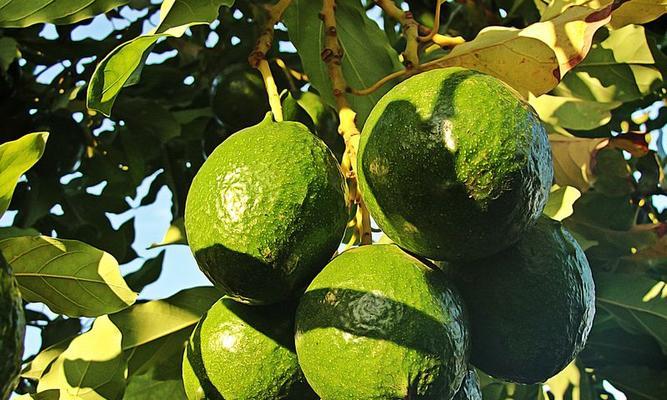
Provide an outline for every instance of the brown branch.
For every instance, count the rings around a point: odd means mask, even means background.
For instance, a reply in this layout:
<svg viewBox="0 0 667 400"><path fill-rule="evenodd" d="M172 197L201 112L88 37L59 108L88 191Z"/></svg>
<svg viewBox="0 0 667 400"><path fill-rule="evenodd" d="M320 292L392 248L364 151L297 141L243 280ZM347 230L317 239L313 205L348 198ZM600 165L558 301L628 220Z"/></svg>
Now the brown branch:
<svg viewBox="0 0 667 400"><path fill-rule="evenodd" d="M419 55L418 53L419 43L418 39L419 35L419 25L410 11L404 11L397 6L396 5L393 0L374 0L377 5L390 17L398 21L401 25L403 33L406 39L406 47L403 53L404 63L407 69L415 68L419 66Z"/></svg>
<svg viewBox="0 0 667 400"><path fill-rule="evenodd" d="M412 72L418 71L414 69L410 70L404 69L403 70L397 71L386 76L376 82L368 88L360 89L349 88L349 92L353 94L358 96L362 96L370 94L378 90L384 85L389 82L395 79L408 75Z"/></svg>
<svg viewBox="0 0 667 400"><path fill-rule="evenodd" d="M285 10L290 5L292 0L280 0L275 4L266 6L266 11L268 16L261 33L256 42L255 46L248 59L249 64L254 68L258 68L260 61L265 58L273 43L274 31L274 26L280 21Z"/></svg>
<svg viewBox="0 0 667 400"><path fill-rule="evenodd" d="M368 211L363 202L361 194L358 188L356 171L357 159L357 151L361 134L356 125L356 113L352 110L346 96L347 84L342 69L343 51L337 37L335 10L335 0L323 0L323 6L320 16L324 23L325 34L324 41L324 47L320 56L327 66L334 96L339 115L339 123L338 132L343 138L346 145L341 167L346 177L349 189L349 202L357 205L356 226L362 244L372 244L370 218Z"/></svg>

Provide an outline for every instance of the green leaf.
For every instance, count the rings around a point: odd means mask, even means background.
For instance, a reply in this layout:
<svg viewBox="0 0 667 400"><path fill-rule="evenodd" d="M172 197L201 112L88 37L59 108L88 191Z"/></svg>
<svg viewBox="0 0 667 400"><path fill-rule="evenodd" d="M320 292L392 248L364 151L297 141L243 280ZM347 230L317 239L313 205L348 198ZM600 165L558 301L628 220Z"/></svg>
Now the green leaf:
<svg viewBox="0 0 667 400"><path fill-rule="evenodd" d="M39 236L40 232L32 228L21 228L13 226L8 227L0 227L0 239L4 239L13 237L26 236Z"/></svg>
<svg viewBox="0 0 667 400"><path fill-rule="evenodd" d="M581 192L575 188L570 186L561 187L557 185L554 185L551 190L548 201L543 212L552 219L561 221L569 217L573 212L573 205L575 201L581 197Z"/></svg>
<svg viewBox="0 0 667 400"><path fill-rule="evenodd" d="M6 71L11 63L21 55L18 49L18 44L14 38L8 37L0 37L0 71Z"/></svg>
<svg viewBox="0 0 667 400"><path fill-rule="evenodd" d="M198 287L184 290L167 299L151 301L136 305L126 310L109 316L112 321L123 333L122 346L123 350L147 344L173 333L194 325L208 308L221 297L221 293L213 287Z"/></svg>
<svg viewBox="0 0 667 400"><path fill-rule="evenodd" d="M359 0L340 0L336 2L337 32L344 54L342 60L343 73L349 86L359 89L368 87L385 76L401 68L397 52L391 47L385 35L375 22L367 17ZM318 18L322 7L321 2L309 0L294 0L284 14L284 23L288 28L289 38L297 49L305 72L326 103L335 107L335 102L326 64L320 59L324 41L324 23ZM393 86L388 84L379 90L367 96L346 96L357 113L358 124L360 129L374 104Z"/></svg>
<svg viewBox="0 0 667 400"><path fill-rule="evenodd" d="M550 125L567 129L582 130L590 130L606 124L611 120L611 110L623 104L617 101L615 102L604 103L596 101L588 101L573 97L543 95L536 98L531 96L529 101L539 116L541 120Z"/></svg>
<svg viewBox="0 0 667 400"><path fill-rule="evenodd" d="M38 393L51 389L60 389L60 399L73 399L100 400L121 399L125 388L126 362L121 347L122 334L106 315L96 319L91 330L75 338L64 352L53 362L48 373L44 374L38 383Z"/></svg>
<svg viewBox="0 0 667 400"><path fill-rule="evenodd" d="M124 278L129 287L134 291L138 293L142 291L144 287L158 280L161 274L164 260L165 252L161 251L156 257L146 260L142 266L138 270L127 275Z"/></svg>
<svg viewBox="0 0 667 400"><path fill-rule="evenodd" d="M555 88L553 93L559 96L578 98L586 104L590 102L598 102L602 104L613 104L635 100L643 97L659 86L663 79L662 73L655 65L655 60L648 43L644 27L636 25L628 25L621 29L609 31L608 36L599 43L595 43L587 56L576 68L566 75L561 83ZM591 129L589 128L576 128L572 129Z"/></svg>
<svg viewBox="0 0 667 400"><path fill-rule="evenodd" d="M166 37L179 37L183 35L189 26L212 23L218 15L218 10L222 5L229 6L233 5L234 0L168 0L162 3L160 14L161 20L157 28L151 33L140 36L117 47L98 64L90 81L87 94L87 104L88 108L100 111L105 115L109 116L116 98L123 87L138 83L144 63L158 39Z"/></svg>
<svg viewBox="0 0 667 400"><path fill-rule="evenodd" d="M124 98L116 104L115 116L124 121L130 130L137 132L155 139L161 143L165 143L174 137L178 137L181 133L181 125L175 118L173 114L157 101L144 98Z"/></svg>
<svg viewBox="0 0 667 400"><path fill-rule="evenodd" d="M186 395L184 391L182 380L157 380L153 378L148 374L132 377L128 383L123 400L163 400L167 399L174 400L186 400Z"/></svg>
<svg viewBox="0 0 667 400"><path fill-rule="evenodd" d="M0 27L9 27L16 28L25 27L36 24L49 22L57 24L69 24L104 13L112 9L128 3L130 0L32 0L28 1L22 0L9 0L4 6L0 5Z"/></svg>
<svg viewBox="0 0 667 400"><path fill-rule="evenodd" d="M612 314L624 328L634 333L647 334L653 336L667 354L667 284L661 281L657 281L640 275L616 273L596 273L595 277L597 304Z"/></svg>
<svg viewBox="0 0 667 400"><path fill-rule="evenodd" d="M629 400L664 400L667 389L667 370L653 370L645 367L627 366L616 366L597 369L596 373L600 378L608 380L612 385L624 393Z"/></svg>
<svg viewBox="0 0 667 400"><path fill-rule="evenodd" d="M65 351L73 339L71 338L55 344L39 352L33 360L25 366L21 373L22 377L36 380L40 380L43 375L54 361Z"/></svg>
<svg viewBox="0 0 667 400"><path fill-rule="evenodd" d="M35 237L18 237L0 240L0 250L12 268L24 299L31 302L43 302L54 312L74 317L93 317L119 311L133 304L137 296L126 284L121 275L117 261L109 254L79 241L67 240L59 240L43 236Z"/></svg>
<svg viewBox="0 0 667 400"><path fill-rule="evenodd" d="M0 145L0 218L8 208L14 189L19 178L39 160L43 154L48 136L48 132L40 132L26 135L14 141L7 142Z"/></svg>

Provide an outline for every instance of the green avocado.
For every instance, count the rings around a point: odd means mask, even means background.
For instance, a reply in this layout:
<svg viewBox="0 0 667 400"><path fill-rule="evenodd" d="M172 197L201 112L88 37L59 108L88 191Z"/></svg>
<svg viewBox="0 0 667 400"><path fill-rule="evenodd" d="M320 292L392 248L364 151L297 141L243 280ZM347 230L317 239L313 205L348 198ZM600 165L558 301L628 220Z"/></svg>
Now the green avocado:
<svg viewBox="0 0 667 400"><path fill-rule="evenodd" d="M233 131L252 126L260 122L264 116L270 109L263 81L261 75L246 63L230 65L225 68L214 78L211 88L210 100L212 109L218 120Z"/></svg>
<svg viewBox="0 0 667 400"><path fill-rule="evenodd" d="M25 331L25 322L21 297L17 284L10 267L0 253L0 399L7 399L15 388L18 380L23 352L23 346Z"/></svg>
<svg viewBox="0 0 667 400"><path fill-rule="evenodd" d="M290 122L273 122L269 114L262 123L235 133L214 150L195 176L187 197L185 213L185 224L189 245L202 271L225 293L240 301L256 304L267 304L282 301L305 287L330 259L340 243L347 222L346 187L339 165L325 144L300 123Z"/></svg>
<svg viewBox="0 0 667 400"><path fill-rule="evenodd" d="M559 222L542 216L534 227L529 228L517 244L495 255L476 261L457 264L448 264L445 268L461 292L470 315L471 349L471 363L489 375L503 380L526 384L542 382L555 375L568 365L583 348L592 325L595 311L595 292L591 271L584 253L575 240Z"/></svg>
<svg viewBox="0 0 667 400"><path fill-rule="evenodd" d="M482 393L479 378L477 373L474 368L470 367L467 371L463 380L461 386L452 400L482 400Z"/></svg>
<svg viewBox="0 0 667 400"><path fill-rule="evenodd" d="M458 68L445 68L426 72L410 78L393 88L376 104L363 128L358 158L358 172L360 187L372 216L383 231L400 246L419 255L437 260L455 260L479 258L493 254L515 243L526 229L535 222L544 208L553 177L550 147L546 133L534 111L508 86L496 78L475 71Z"/></svg>
<svg viewBox="0 0 667 400"><path fill-rule="evenodd" d="M186 347L183 362L183 381L188 400L210 399L261 400L316 400L317 396L308 385L299 367L294 348L294 305L284 303L268 306L251 306L239 303L229 298L223 298L214 304L197 325Z"/></svg>
<svg viewBox="0 0 667 400"><path fill-rule="evenodd" d="M296 349L300 365L309 383L322 399L337 400L451 399L461 384L466 371L468 359L468 341L467 324L462 303L459 297L440 271L433 270L395 245L369 245L346 251L331 261L313 281L300 301L296 319Z"/></svg>

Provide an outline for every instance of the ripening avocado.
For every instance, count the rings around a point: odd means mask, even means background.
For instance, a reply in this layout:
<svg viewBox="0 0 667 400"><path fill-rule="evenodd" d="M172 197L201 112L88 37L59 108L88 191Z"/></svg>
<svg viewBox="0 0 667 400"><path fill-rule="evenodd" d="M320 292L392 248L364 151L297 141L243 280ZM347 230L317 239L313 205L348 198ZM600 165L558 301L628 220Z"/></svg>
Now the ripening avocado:
<svg viewBox="0 0 667 400"><path fill-rule="evenodd" d="M553 177L550 147L546 132L534 111L513 89L494 77L463 68L446 68L429 71L412 77L397 85L381 98L368 117L362 132L358 157L358 174L360 187L372 216L388 237L407 250L433 260L456 260L482 258L498 252L518 241L522 233L537 220L545 205Z"/></svg>
<svg viewBox="0 0 667 400"><path fill-rule="evenodd" d="M461 293L470 315L471 349L471 363L484 372L499 379L525 384L542 382L555 375L568 365L583 348L592 325L595 311L595 291L591 271L584 252L567 230L557 221L542 216L534 227L529 228L517 244L499 253L486 258L473 261L446 265L445 269Z"/></svg>
<svg viewBox="0 0 667 400"><path fill-rule="evenodd" d="M322 399L331 400L366 399L384 400L407 399L451 399L462 383L468 364L468 327L463 304L458 294L440 271L432 269L395 245L367 245L344 252L332 260L312 282L300 301L296 318L296 350L301 367L310 385Z"/></svg>
<svg viewBox="0 0 667 400"><path fill-rule="evenodd" d="M299 366L294 349L294 304L284 303L268 306L251 306L239 303L228 298L222 298L204 315L193 332L185 350L183 361L183 383L188 400L214 399L259 400L316 400L317 396L308 385Z"/></svg>
<svg viewBox="0 0 667 400"><path fill-rule="evenodd" d="M282 301L304 288L332 257L342 239L348 216L346 184L339 165L326 145L302 124L293 122L274 122L269 113L264 121L255 126L236 132L215 149L196 174L188 193L185 212L185 226L189 245L201 270L227 295L239 301L255 304L267 304Z"/></svg>
<svg viewBox="0 0 667 400"><path fill-rule="evenodd" d="M7 399L15 388L18 382L24 346L25 322L21 297L17 284L10 267L0 253L0 399Z"/></svg>

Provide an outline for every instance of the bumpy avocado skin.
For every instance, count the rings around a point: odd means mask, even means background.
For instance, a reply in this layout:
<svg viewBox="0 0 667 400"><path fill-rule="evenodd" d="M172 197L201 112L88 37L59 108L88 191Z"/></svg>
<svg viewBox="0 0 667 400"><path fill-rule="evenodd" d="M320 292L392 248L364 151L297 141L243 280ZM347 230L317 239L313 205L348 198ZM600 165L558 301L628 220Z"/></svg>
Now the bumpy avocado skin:
<svg viewBox="0 0 667 400"><path fill-rule="evenodd" d="M19 374L23 352L23 344L25 332L25 321L20 293L16 282L10 267L0 253L0 399L7 399L16 386Z"/></svg>
<svg viewBox="0 0 667 400"><path fill-rule="evenodd" d="M359 182L366 202L376 222L388 236L401 246L415 253L435 260L455 260L480 258L497 252L516 242L527 227L534 223L544 208L553 176L550 147L545 130L530 106L519 98L512 89L497 79L475 71L458 68L447 68L426 72L408 79L391 90L377 103L366 122L362 133L358 161Z"/></svg>
<svg viewBox="0 0 667 400"><path fill-rule="evenodd" d="M183 380L188 400L196 400L207 399L212 400L225 399L248 400L316 400L317 396L308 385L298 364L297 357L294 351L294 319L295 305L282 303L270 306L251 306L239 303L228 298L223 298L213 305L196 327L185 350L183 365Z"/></svg>
<svg viewBox="0 0 667 400"><path fill-rule="evenodd" d="M479 378L477 373L474 368L469 368L464 377L463 382L461 386L452 400L482 400L482 393Z"/></svg>
<svg viewBox="0 0 667 400"><path fill-rule="evenodd" d="M471 363L486 373L504 380L527 384L542 382L561 371L583 348L592 325L595 311L595 291L591 271L583 250L561 224L543 216L534 227L529 228L521 240L515 245L496 255L469 263L445 266L461 292L469 311L471 326Z"/></svg>
<svg viewBox="0 0 667 400"><path fill-rule="evenodd" d="M346 187L339 165L327 147L302 124L291 122L274 122L268 117L260 124L237 132L216 148L195 176L187 198L185 214L185 224L189 245L202 271L225 293L240 301L256 304L267 304L282 301L307 284L327 263L338 247L347 222Z"/></svg>
<svg viewBox="0 0 667 400"><path fill-rule="evenodd" d="M372 245L346 251L334 259L313 281L300 301L296 322L296 348L300 364L309 383L320 397L327 400L436 399L451 399L460 385L467 367L468 355L467 323L462 303L458 295L440 271L434 271L415 258L405 253L395 245Z"/></svg>

